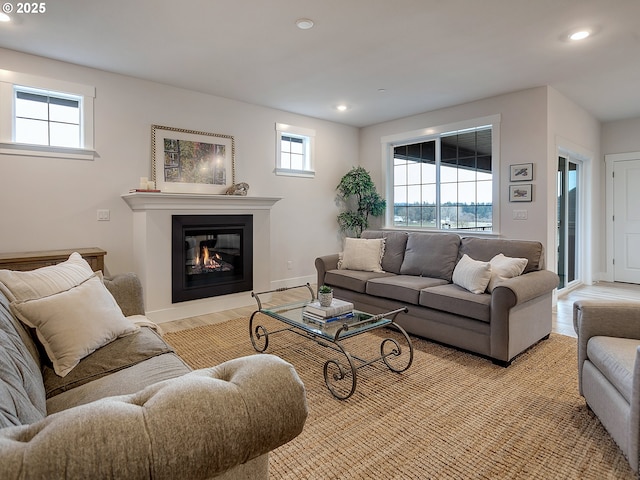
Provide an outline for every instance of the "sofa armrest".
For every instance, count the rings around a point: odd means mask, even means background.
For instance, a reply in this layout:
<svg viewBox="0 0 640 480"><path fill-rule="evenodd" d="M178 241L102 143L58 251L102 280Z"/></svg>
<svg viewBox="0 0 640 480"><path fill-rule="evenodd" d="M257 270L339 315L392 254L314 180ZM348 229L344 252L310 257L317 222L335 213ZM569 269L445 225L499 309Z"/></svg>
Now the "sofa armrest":
<svg viewBox="0 0 640 480"><path fill-rule="evenodd" d="M587 343L592 336L603 336L640 339L640 302L613 300L579 300L573 303L573 320L574 328L578 336L578 370L580 382L580 393L581 389L582 369L587 356Z"/></svg>
<svg viewBox="0 0 640 480"><path fill-rule="evenodd" d="M338 267L339 254L336 253L316 258L315 262L315 266L317 271L317 286L319 287L325 283L324 281L325 275L327 271L337 269Z"/></svg>
<svg viewBox="0 0 640 480"><path fill-rule="evenodd" d="M494 298L504 304L510 304L509 308L553 291L559 285L559 278L557 274L548 270L539 270L508 279L501 280L492 293L492 306L494 303Z"/></svg>
<svg viewBox="0 0 640 480"><path fill-rule="evenodd" d="M4 479L41 478L84 479L89 478L164 479L182 478L199 479L209 478L266 453L296 437L302 431L307 415L307 405L304 387L293 367L276 356L262 354L235 359L212 368L197 370L183 376L154 384L134 394L108 398L62 411L30 425L0 429L0 466Z"/></svg>
<svg viewBox="0 0 640 480"><path fill-rule="evenodd" d="M142 284L136 274L132 273L127 273L123 274L119 274L111 278L104 278L104 284L111 293L122 310L125 316L138 315L144 315L145 313Z"/></svg>

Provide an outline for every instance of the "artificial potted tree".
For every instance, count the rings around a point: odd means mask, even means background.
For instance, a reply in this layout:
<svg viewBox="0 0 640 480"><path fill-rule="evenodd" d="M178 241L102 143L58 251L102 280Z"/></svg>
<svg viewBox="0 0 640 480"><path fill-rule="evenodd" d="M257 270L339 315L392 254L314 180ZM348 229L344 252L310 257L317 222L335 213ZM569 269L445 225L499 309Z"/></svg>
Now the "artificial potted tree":
<svg viewBox="0 0 640 480"><path fill-rule="evenodd" d="M369 174L363 167L359 166L351 169L348 173L343 176L338 185L339 197L344 203L347 209L339 214L337 219L340 229L348 235L351 234L359 238L364 230L369 226L369 216L380 216L384 214L386 206L386 201L377 193L375 185Z"/></svg>

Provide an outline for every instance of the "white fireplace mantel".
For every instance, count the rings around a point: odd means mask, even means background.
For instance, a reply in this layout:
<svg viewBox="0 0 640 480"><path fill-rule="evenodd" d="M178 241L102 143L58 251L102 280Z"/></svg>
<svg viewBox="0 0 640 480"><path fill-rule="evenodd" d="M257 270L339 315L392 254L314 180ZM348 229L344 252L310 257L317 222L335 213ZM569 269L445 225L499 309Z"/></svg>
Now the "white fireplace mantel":
<svg viewBox="0 0 640 480"><path fill-rule="evenodd" d="M133 266L141 281L145 294L145 308L147 316L157 323L215 312L232 308L245 307L254 303L249 291L177 303L171 303L171 215L218 215L251 214L253 218L253 243L254 253L253 276L253 288L258 291L271 289L270 258L271 254L270 239L270 219L271 209L281 198L269 197L169 193L136 192L120 195L133 211Z"/></svg>
<svg viewBox="0 0 640 480"><path fill-rule="evenodd" d="M191 194L177 193L133 192L121 196L133 211L160 210L201 210L224 209L232 210L261 209L270 209L281 197L264 197L229 195Z"/></svg>

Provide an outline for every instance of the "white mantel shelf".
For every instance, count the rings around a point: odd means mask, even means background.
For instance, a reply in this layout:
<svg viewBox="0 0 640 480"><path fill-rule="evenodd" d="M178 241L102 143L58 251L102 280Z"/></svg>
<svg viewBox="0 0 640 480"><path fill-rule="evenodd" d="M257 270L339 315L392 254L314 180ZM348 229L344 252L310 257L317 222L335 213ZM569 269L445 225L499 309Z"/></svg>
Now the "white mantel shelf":
<svg viewBox="0 0 640 480"><path fill-rule="evenodd" d="M121 195L123 199L130 207L134 211L165 210L211 210L218 209L241 210L251 209L260 210L271 209L275 203L279 201L282 197L265 197L230 195L192 194L176 193L134 192Z"/></svg>

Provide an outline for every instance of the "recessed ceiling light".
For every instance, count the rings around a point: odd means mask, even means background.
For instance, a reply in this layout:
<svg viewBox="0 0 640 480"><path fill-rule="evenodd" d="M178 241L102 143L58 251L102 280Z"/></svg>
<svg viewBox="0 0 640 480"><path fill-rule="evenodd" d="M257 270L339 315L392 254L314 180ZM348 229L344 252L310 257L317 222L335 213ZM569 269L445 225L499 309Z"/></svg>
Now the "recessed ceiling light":
<svg viewBox="0 0 640 480"><path fill-rule="evenodd" d="M343 104L341 104L336 106L336 109L342 112L346 111L348 108L348 106Z"/></svg>
<svg viewBox="0 0 640 480"><path fill-rule="evenodd" d="M573 41L577 41L585 39L591 35L591 31L584 29L582 29L571 33L568 38Z"/></svg>
<svg viewBox="0 0 640 480"><path fill-rule="evenodd" d="M0 12L0 22L10 22L11 20L11 19L6 13L2 12Z"/></svg>
<svg viewBox="0 0 640 480"><path fill-rule="evenodd" d="M303 18L296 20L296 26L299 28L304 30L312 28L314 26L314 22L311 20L306 18Z"/></svg>

